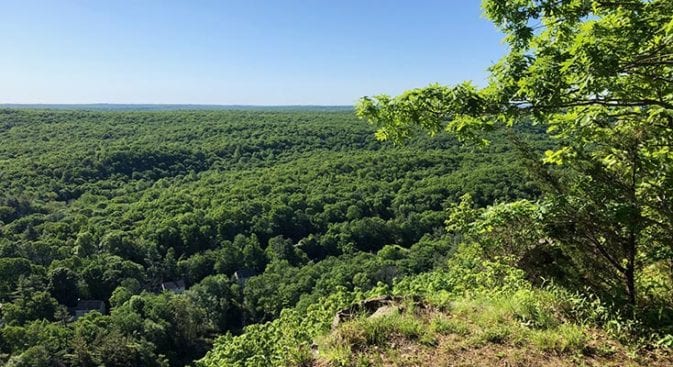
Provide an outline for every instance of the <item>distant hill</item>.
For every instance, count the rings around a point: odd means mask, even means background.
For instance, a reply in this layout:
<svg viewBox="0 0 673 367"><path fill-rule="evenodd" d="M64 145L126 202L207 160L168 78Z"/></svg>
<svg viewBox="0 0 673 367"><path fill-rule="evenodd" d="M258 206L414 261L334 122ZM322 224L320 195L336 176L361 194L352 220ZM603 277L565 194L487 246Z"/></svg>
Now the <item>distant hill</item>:
<svg viewBox="0 0 673 367"><path fill-rule="evenodd" d="M193 104L115 104L100 103L96 104L0 104L0 108L23 109L71 110L117 111L166 111L189 110L240 110L263 111L302 111L325 112L336 112L351 111L354 106L342 105L333 106L311 105L283 105L275 106L253 105L215 105Z"/></svg>

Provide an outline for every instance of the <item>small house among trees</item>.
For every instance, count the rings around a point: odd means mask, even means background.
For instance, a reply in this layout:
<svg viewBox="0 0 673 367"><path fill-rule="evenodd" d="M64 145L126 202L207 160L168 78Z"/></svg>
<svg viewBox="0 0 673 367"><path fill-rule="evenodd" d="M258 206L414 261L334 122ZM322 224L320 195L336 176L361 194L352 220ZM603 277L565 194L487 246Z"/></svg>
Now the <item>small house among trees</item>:
<svg viewBox="0 0 673 367"><path fill-rule="evenodd" d="M100 300L79 300L76 306L70 309L72 316L72 321L76 320L92 311L97 311L102 314L106 314L106 306L104 301Z"/></svg>
<svg viewBox="0 0 673 367"><path fill-rule="evenodd" d="M257 274L251 269L243 268L245 269L240 269L235 272L234 272L233 276L234 278L240 285L244 285L247 280L251 277Z"/></svg>
<svg viewBox="0 0 673 367"><path fill-rule="evenodd" d="M181 279L176 281L162 282L161 287L162 291L170 291L174 293L181 293L185 291L185 284L184 280Z"/></svg>

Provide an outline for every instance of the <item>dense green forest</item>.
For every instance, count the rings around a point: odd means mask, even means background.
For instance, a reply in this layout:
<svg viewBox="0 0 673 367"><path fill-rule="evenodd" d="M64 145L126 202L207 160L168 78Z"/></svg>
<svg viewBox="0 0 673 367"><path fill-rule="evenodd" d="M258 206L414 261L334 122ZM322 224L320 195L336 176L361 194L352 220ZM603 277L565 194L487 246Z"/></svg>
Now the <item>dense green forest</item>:
<svg viewBox="0 0 673 367"><path fill-rule="evenodd" d="M0 108L0 363L9 366L195 366L199 367L493 365L516 366L672 366L673 360L673 3L669 0L483 0L484 13L504 35L508 53L491 68L487 86L430 84L392 97L385 94L361 98L354 107L198 108L143 106L111 110L105 105L92 105L93 110Z"/></svg>
<svg viewBox="0 0 673 367"><path fill-rule="evenodd" d="M478 206L538 196L539 190L528 180L515 156L515 150L504 135L493 135L493 143L487 147L461 145L451 138L432 139L419 137L403 148L374 140L372 128L359 121L351 111L216 111L102 112L4 109L0 113L0 244L1 360L11 366L71 365L76 366L183 365L203 356L215 336L226 333L238 334L243 326L276 319L284 308L309 306L338 290L366 291L399 277L434 269L453 249L454 242L443 235L447 208L469 191ZM105 309L91 312L74 320L73 311L81 300L103 300ZM548 145L539 130L526 126L519 133L541 149ZM162 283L184 281L187 290L162 290Z"/></svg>

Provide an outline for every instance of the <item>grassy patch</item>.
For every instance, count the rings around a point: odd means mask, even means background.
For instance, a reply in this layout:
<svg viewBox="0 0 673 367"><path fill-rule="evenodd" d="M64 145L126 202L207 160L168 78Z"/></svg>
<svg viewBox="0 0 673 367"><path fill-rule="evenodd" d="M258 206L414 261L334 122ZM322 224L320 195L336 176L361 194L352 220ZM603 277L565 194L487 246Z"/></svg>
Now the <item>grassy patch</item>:
<svg viewBox="0 0 673 367"><path fill-rule="evenodd" d="M583 328L579 326L570 324L563 324L556 328L541 330L532 330L529 335L531 343L542 351L558 353L559 354L565 353L582 352L586 346L587 341L587 337Z"/></svg>
<svg viewBox="0 0 673 367"><path fill-rule="evenodd" d="M319 340L321 358L335 366L360 365L357 353L367 350L372 347L384 347L392 341L397 339L412 340L422 345L432 346L436 344L435 333L425 320L411 313L395 314L372 318L362 317L358 319L344 323L329 335Z"/></svg>
<svg viewBox="0 0 673 367"><path fill-rule="evenodd" d="M502 344L506 342L512 331L507 327L503 326L498 326L484 330L481 336L485 342L493 343L498 344Z"/></svg>
<svg viewBox="0 0 673 367"><path fill-rule="evenodd" d="M659 355L631 355L627 346L596 324L580 322L572 311L576 309L563 292L554 292L544 289L522 288L505 292L473 293L450 297L445 294L428 296L411 304L403 303L398 309L405 310L378 317L362 317L342 324L319 342L319 361L313 366L356 366L361 365L384 366L467 365L574 366L670 366L668 355L658 361Z"/></svg>
<svg viewBox="0 0 673 367"><path fill-rule="evenodd" d="M431 331L442 335L453 334L465 336L470 334L470 329L468 324L458 319L448 317L442 314L439 314L431 320L429 326Z"/></svg>

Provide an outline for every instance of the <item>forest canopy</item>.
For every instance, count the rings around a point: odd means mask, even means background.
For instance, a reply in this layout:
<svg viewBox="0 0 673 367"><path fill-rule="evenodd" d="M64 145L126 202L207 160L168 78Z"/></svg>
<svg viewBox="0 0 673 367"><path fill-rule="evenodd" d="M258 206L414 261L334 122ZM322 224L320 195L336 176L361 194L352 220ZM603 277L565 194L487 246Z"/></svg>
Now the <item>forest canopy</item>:
<svg viewBox="0 0 673 367"><path fill-rule="evenodd" d="M64 111L4 109L0 111L0 231L0 298L3 326L0 330L0 353L8 364L64 363L68 365L183 365L203 355L216 335L240 330L243 325L276 319L284 308L306 306L341 287L367 289L401 276L433 268L449 253L453 243L442 238L445 210L465 192L470 192L478 206L521 198L535 198L540 191L524 174L505 138L495 135L489 148L463 147L453 140L418 138L404 148L374 141L371 128L357 120L352 111ZM80 301L102 301L102 307L74 320ZM521 131L543 150L546 143L539 132L529 126ZM183 282L185 291L174 285Z"/></svg>

